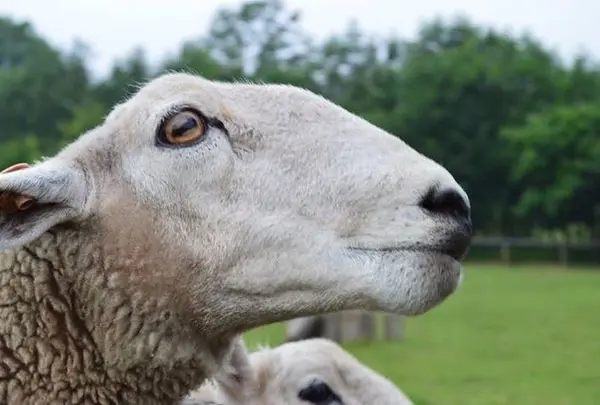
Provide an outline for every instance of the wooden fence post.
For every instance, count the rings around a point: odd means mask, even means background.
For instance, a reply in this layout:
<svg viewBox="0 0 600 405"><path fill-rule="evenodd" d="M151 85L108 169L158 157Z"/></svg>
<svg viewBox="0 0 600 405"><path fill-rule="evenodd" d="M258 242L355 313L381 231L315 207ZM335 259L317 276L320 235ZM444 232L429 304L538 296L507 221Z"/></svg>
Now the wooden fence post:
<svg viewBox="0 0 600 405"><path fill-rule="evenodd" d="M503 241L500 247L500 251L501 261L507 265L510 266L511 262L510 242Z"/></svg>
<svg viewBox="0 0 600 405"><path fill-rule="evenodd" d="M564 242L558 244L558 251L559 259L564 268L568 267L568 248L567 244Z"/></svg>
<svg viewBox="0 0 600 405"><path fill-rule="evenodd" d="M396 340L400 340L403 338L404 330L404 317L399 315L385 314L384 319L384 339L391 341Z"/></svg>
<svg viewBox="0 0 600 405"><path fill-rule="evenodd" d="M340 342L344 340L343 331L343 313L331 313L324 316L324 337L333 341Z"/></svg>
<svg viewBox="0 0 600 405"><path fill-rule="evenodd" d="M354 310L333 313L317 316L301 318L297 318L288 322L286 330L287 338L292 341L312 338L320 336L340 343L359 340L366 341L372 341L381 339L388 340L399 340L403 338L404 328L402 316L376 312ZM383 324L383 336L380 336L379 330L380 320Z"/></svg>
<svg viewBox="0 0 600 405"><path fill-rule="evenodd" d="M370 340L374 337L375 325L372 313L364 311L346 311L342 313L342 329L341 334L343 341Z"/></svg>

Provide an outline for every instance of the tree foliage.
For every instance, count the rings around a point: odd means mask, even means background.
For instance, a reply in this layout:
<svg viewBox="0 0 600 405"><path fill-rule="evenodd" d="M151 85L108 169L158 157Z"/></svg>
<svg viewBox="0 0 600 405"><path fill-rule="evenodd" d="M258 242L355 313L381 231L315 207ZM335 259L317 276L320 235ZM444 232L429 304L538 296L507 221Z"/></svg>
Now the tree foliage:
<svg viewBox="0 0 600 405"><path fill-rule="evenodd" d="M193 71L211 79L288 83L305 87L329 98L401 138L415 148L445 165L472 196L475 226L479 233L529 235L544 229L565 232L575 226L586 230L586 237L600 237L600 103L600 71L592 59L582 56L569 65L531 36L517 36L487 28L463 18L446 20L434 19L424 24L415 39L371 35L351 20L345 32L317 41L303 29L300 12L289 10L281 0L250 0L237 7L223 7L216 12L208 29L166 57L159 66L150 66L143 49L134 49L129 57L115 62L106 79L96 80L89 74L90 61L85 44L78 44L68 51L55 48L28 23L0 17L0 164L6 166L20 160L30 161L54 151L102 121L111 106L127 97L141 83L165 71Z"/></svg>
<svg viewBox="0 0 600 405"><path fill-rule="evenodd" d="M514 210L514 214L521 218L527 218L536 225L551 228L558 228L567 223L586 226L596 230L600 224L600 144L600 102L594 102L574 105L559 105L530 116L524 124L518 127L506 129L502 135L521 151L513 161L512 180L521 186L522 193Z"/></svg>

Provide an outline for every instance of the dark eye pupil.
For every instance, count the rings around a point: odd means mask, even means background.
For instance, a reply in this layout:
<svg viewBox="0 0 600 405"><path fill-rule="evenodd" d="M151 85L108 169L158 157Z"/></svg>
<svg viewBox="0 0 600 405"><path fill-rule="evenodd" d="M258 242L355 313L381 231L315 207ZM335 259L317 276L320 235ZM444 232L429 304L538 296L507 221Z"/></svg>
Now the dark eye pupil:
<svg viewBox="0 0 600 405"><path fill-rule="evenodd" d="M339 401L339 397L335 394L327 384L322 381L314 380L305 388L299 391L298 395L301 400L307 401L314 404L327 404L334 401Z"/></svg>
<svg viewBox="0 0 600 405"><path fill-rule="evenodd" d="M191 118L186 118L185 121L180 124L176 125L173 129L172 134L175 137L181 136L191 129L193 129L198 126L198 125L195 119Z"/></svg>

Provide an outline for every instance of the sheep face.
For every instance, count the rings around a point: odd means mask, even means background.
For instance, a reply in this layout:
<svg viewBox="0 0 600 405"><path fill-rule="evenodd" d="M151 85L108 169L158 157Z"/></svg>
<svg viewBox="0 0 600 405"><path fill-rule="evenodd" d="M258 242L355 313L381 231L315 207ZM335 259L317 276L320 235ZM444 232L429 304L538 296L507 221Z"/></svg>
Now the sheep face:
<svg viewBox="0 0 600 405"><path fill-rule="evenodd" d="M206 384L189 395L184 404L201 404L209 400L230 405L275 405L279 404L302 405L412 405L410 399L390 381L368 367L338 345L330 340L318 338L284 344L274 348L266 348L250 354L246 352L243 344L238 345L224 367L217 375L214 381L215 385Z"/></svg>
<svg viewBox="0 0 600 405"><path fill-rule="evenodd" d="M462 276L460 261L470 244L471 228L468 196L445 169L395 137L310 92L288 86L221 83L186 74L167 74L146 84L133 97L114 108L105 121L53 156L25 169L0 175L0 187L5 200L0 218L0 249L15 248L32 242L47 232L78 231L97 247L95 251L110 282L127 296L158 300L160 296L172 312L205 335L221 336L240 332L259 325L318 313L351 309L381 310L410 315L421 314L440 303L457 288ZM18 202L16 195L31 197L35 204Z"/></svg>

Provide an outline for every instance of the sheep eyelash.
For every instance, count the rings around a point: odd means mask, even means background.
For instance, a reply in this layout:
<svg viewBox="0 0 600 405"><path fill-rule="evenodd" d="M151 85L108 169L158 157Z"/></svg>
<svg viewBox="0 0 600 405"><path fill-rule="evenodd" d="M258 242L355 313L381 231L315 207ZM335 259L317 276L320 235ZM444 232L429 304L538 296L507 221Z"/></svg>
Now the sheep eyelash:
<svg viewBox="0 0 600 405"><path fill-rule="evenodd" d="M189 144L181 145L174 145L161 141L161 134L164 130L165 126L171 118L180 113L185 112L191 112L199 117L206 128L206 134L212 128L218 129L226 135L227 140L231 143L231 139L228 131L222 121L215 117L208 117L200 111L190 106L185 105L170 109L163 117L160 121L155 130L155 146L168 149L180 149L188 147L191 147L200 143L204 140L205 136L203 136L197 141Z"/></svg>

